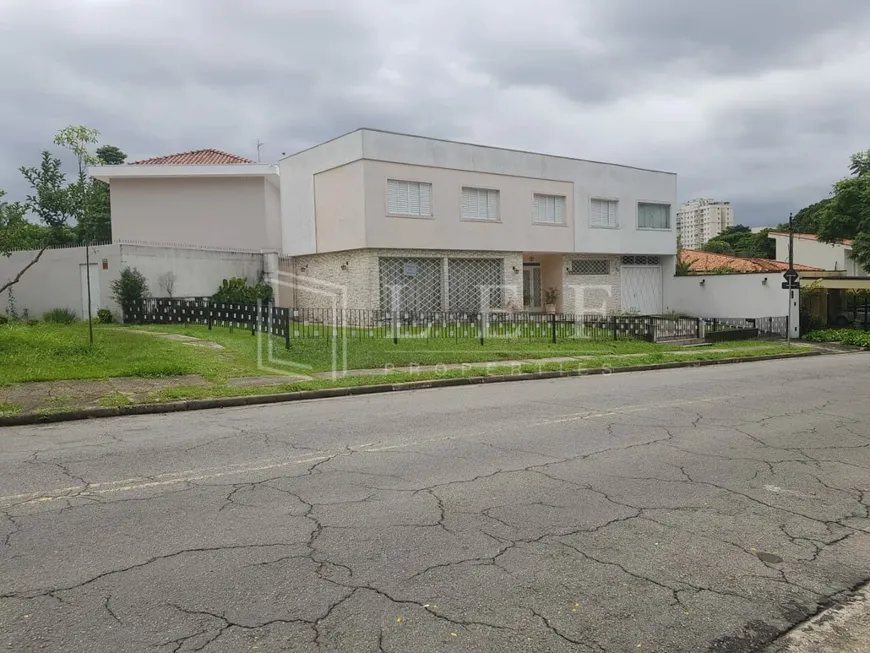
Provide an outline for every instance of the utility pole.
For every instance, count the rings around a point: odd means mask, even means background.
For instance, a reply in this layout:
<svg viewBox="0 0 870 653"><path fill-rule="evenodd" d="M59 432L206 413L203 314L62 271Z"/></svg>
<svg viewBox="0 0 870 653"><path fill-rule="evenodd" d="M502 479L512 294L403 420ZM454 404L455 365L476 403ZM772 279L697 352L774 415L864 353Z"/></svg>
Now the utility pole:
<svg viewBox="0 0 870 653"><path fill-rule="evenodd" d="M257 162L259 163L261 162L260 153L261 148L264 144L265 143L261 142L259 138L258 138L256 142L257 154Z"/></svg>
<svg viewBox="0 0 870 653"><path fill-rule="evenodd" d="M789 223L789 255L788 262L790 271L794 270L794 259L793 261L794 240L793 215L790 211L788 225ZM791 344L791 337L792 327L791 322L792 310L792 303L794 299L794 288L789 288L789 303L787 317L787 343L790 348Z"/></svg>

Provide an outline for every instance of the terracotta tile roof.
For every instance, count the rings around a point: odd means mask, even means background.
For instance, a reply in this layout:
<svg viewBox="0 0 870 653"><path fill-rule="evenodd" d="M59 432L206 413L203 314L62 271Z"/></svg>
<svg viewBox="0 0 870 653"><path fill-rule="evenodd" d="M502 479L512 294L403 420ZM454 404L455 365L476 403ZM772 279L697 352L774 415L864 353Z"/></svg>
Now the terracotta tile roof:
<svg viewBox="0 0 870 653"><path fill-rule="evenodd" d="M681 253L681 262L688 263L692 272L698 274L726 268L738 273L755 272L771 272L784 271L788 269L788 262L759 258L744 258L689 249L683 249ZM795 263L794 268L800 271L818 271L822 269Z"/></svg>
<svg viewBox="0 0 870 653"><path fill-rule="evenodd" d="M186 152L151 158L143 160L132 162L131 165L208 165L231 164L252 164L254 161L216 149L202 149Z"/></svg>
<svg viewBox="0 0 870 653"><path fill-rule="evenodd" d="M794 239L810 240L820 242L815 234L794 233ZM789 233L775 232L771 232L767 235L771 236L775 236L788 237ZM853 243L853 240L841 240L839 244L852 247Z"/></svg>

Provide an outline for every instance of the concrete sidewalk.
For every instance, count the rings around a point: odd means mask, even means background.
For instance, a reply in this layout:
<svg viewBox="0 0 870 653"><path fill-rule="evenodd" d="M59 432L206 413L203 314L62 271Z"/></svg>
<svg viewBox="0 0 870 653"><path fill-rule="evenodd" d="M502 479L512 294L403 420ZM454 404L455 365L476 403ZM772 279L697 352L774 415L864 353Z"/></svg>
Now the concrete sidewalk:
<svg viewBox="0 0 870 653"><path fill-rule="evenodd" d="M865 586L862 590L845 601L826 610L788 634L776 643L765 649L764 653L867 653L870 649L870 588Z"/></svg>

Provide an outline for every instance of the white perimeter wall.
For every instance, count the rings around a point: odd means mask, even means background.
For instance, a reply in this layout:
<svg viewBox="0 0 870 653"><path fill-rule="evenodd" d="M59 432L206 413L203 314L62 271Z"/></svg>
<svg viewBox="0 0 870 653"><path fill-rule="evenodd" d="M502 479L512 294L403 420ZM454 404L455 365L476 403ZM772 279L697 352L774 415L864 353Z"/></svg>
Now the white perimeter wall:
<svg viewBox="0 0 870 653"><path fill-rule="evenodd" d="M93 305L102 308L108 308L118 314L118 307L111 296L111 282L119 277L122 269L127 266L136 268L146 277L152 296L166 296L159 283L160 276L171 271L176 274L175 297L206 296L214 293L224 278L241 277L252 283L257 281L263 266L263 254L133 245L113 245L90 247L90 260L98 269L98 288L92 288ZM19 282L12 287L16 310L20 316L26 308L30 317L40 319L46 311L56 308L69 308L81 318L83 314L83 295L87 288L83 287L80 268L85 262L85 247L63 249L46 250L40 260L24 274ZM10 258L0 256L0 280L5 281L15 276L35 255L35 251L14 252ZM8 292L0 295L0 314L8 313Z"/></svg>
<svg viewBox="0 0 870 653"><path fill-rule="evenodd" d="M67 308L73 310L81 319L83 310L83 301L80 265L85 265L85 247L46 250L39 261L24 274L19 282L12 287L16 311L20 316L26 308L30 317L40 319L46 311L56 308ZM98 268L98 288L91 288L93 305L117 310L111 297L110 281L120 274L120 245L105 245L90 247L90 262ZM21 251L12 253L11 257L0 256L0 280L4 283L12 278L32 260L38 251ZM8 312L9 295L7 290L0 297L0 313L4 314ZM103 259L108 269L103 269Z"/></svg>
<svg viewBox="0 0 870 653"><path fill-rule="evenodd" d="M777 317L788 315L788 291L781 288L782 274L776 272L746 274L664 277L664 308L666 312L676 311L698 317L743 318ZM761 283L766 277L767 283Z"/></svg>
<svg viewBox="0 0 870 653"><path fill-rule="evenodd" d="M263 267L263 254L144 246L140 245L121 245L121 264L139 270L147 279L152 296L159 297L167 296L159 284L160 277L170 271L176 274L174 297L200 296L213 295L224 278L241 277L255 284Z"/></svg>

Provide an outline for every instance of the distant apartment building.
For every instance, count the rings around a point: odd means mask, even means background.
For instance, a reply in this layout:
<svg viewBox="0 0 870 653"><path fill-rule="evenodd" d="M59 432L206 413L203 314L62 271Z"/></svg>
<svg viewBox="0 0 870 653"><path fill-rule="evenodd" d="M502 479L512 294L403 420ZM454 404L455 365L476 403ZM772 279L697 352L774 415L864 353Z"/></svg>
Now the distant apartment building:
<svg viewBox="0 0 870 653"><path fill-rule="evenodd" d="M734 226L734 220L733 209L729 202L722 202L704 198L698 198L682 204L681 209L677 214L676 225L681 244L684 248L695 249L702 247L711 239L718 235L727 228Z"/></svg>

